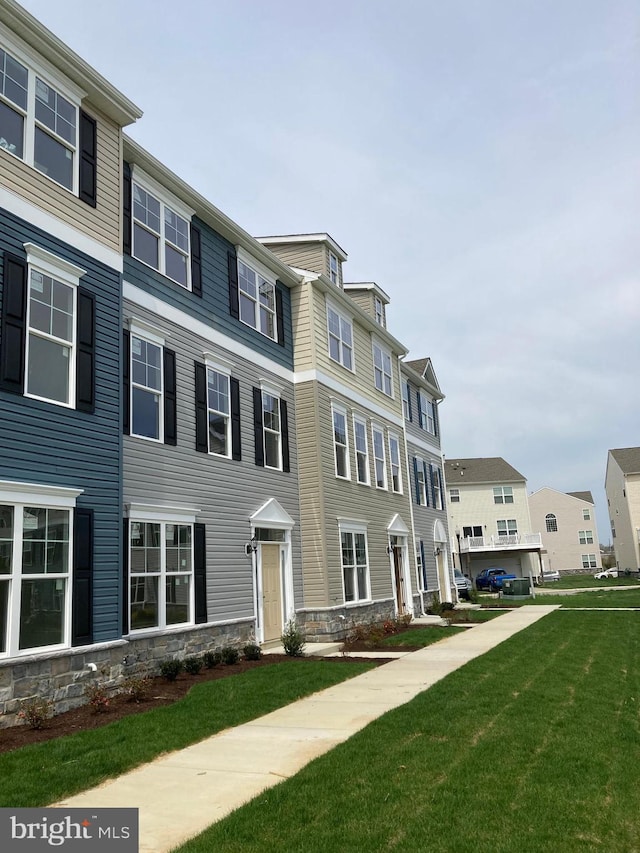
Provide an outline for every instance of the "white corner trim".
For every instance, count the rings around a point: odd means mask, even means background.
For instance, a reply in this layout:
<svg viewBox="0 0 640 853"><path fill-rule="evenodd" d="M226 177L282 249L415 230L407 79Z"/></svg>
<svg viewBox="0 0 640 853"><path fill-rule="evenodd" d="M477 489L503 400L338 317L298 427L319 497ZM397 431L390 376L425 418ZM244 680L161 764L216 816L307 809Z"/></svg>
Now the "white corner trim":
<svg viewBox="0 0 640 853"><path fill-rule="evenodd" d="M85 489L80 489L11 481L0 481L0 499L8 502L39 506L44 505L51 507L70 508L75 507L77 497L83 493Z"/></svg>
<svg viewBox="0 0 640 853"><path fill-rule="evenodd" d="M171 523L195 523L196 517L200 512L201 509L182 506L160 505L150 504L132 501L125 504L126 516L132 520L149 521L155 521Z"/></svg>
<svg viewBox="0 0 640 853"><path fill-rule="evenodd" d="M85 270L31 242L26 242L23 245L27 254L27 261L30 266L37 267L39 271L61 280L70 285L77 286L80 278L86 274Z"/></svg>

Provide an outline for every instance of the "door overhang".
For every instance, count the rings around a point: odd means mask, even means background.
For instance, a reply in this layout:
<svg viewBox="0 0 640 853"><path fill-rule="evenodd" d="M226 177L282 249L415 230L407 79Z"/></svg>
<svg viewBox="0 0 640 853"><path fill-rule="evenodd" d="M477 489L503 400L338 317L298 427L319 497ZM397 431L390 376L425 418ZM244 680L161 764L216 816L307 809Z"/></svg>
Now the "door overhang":
<svg viewBox="0 0 640 853"><path fill-rule="evenodd" d="M249 519L253 527L260 527L291 530L294 526L295 522L279 502L275 498L271 498L252 514Z"/></svg>

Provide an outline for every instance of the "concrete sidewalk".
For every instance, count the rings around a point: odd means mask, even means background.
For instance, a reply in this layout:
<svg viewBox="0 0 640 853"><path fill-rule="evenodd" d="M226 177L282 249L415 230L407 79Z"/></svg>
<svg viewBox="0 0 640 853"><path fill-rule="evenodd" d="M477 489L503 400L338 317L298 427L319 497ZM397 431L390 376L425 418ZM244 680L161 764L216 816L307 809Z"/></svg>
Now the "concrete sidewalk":
<svg viewBox="0 0 640 853"><path fill-rule="evenodd" d="M187 748L161 757L116 779L54 805L68 808L138 807L140 819L140 853L165 853L197 834L264 790L293 775L313 759L346 740L382 714L407 702L462 665L484 653L554 610L556 606L526 605L419 651L406 654L398 659L245 724L222 732Z"/></svg>

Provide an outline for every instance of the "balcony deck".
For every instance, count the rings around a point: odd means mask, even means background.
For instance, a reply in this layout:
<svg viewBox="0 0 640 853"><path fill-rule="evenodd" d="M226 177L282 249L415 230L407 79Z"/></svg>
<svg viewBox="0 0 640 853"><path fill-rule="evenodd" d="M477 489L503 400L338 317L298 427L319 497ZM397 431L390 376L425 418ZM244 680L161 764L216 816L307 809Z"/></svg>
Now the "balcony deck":
<svg viewBox="0 0 640 853"><path fill-rule="evenodd" d="M541 533L530 533L526 534L516 534L500 536L480 537L468 537L460 539L460 553L470 553L509 551L541 551L543 547Z"/></svg>

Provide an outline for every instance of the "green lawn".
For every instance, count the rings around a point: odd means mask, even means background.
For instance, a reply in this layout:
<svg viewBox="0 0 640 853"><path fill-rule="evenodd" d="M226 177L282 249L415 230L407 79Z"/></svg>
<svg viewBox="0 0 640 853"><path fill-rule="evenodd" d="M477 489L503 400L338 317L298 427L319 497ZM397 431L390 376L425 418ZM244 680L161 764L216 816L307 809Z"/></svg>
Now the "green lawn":
<svg viewBox="0 0 640 853"><path fill-rule="evenodd" d="M565 595L539 595L534 599L519 599L512 602L507 595L500 599L483 596L479 597L479 603L483 605L506 607L510 608L533 604L539 605L558 604L565 608L588 608L592 607L599 608L605 607L618 608L640 608L640 584L638 589L624 590L602 590Z"/></svg>
<svg viewBox="0 0 640 853"><path fill-rule="evenodd" d="M252 853L352 851L377 853L384 850L501 853L538 853L542 851L624 853L640 850L640 761L640 633L635 612L555 612L450 675L406 705L388 713L290 779L264 793L181 848L182 853Z"/></svg>
<svg viewBox="0 0 640 853"><path fill-rule="evenodd" d="M404 632L386 637L381 641L381 645L396 647L409 646L414 647L418 646L423 647L427 646L454 635L467 629L456 627L450 627L434 625L429 627L412 628Z"/></svg>
<svg viewBox="0 0 640 853"><path fill-rule="evenodd" d="M292 661L259 668L226 678L197 685L179 702L125 718L103 727L0 754L0 807L29 807L42 806L96 785L105 779L114 777L151 760L161 753L183 748L228 727L235 726L263 715L305 696L371 669L372 663Z"/></svg>
<svg viewBox="0 0 640 853"><path fill-rule="evenodd" d="M604 588L628 585L639 585L636 577L624 577L596 580L592 574L573 575L565 577L561 577L559 581L550 582L544 584L544 589L574 589L586 587L600 587Z"/></svg>
<svg viewBox="0 0 640 853"><path fill-rule="evenodd" d="M455 615L454 618L456 623L461 622L471 623L474 624L488 621L500 615L506 611L502 610L484 610L461 609L454 611Z"/></svg>

